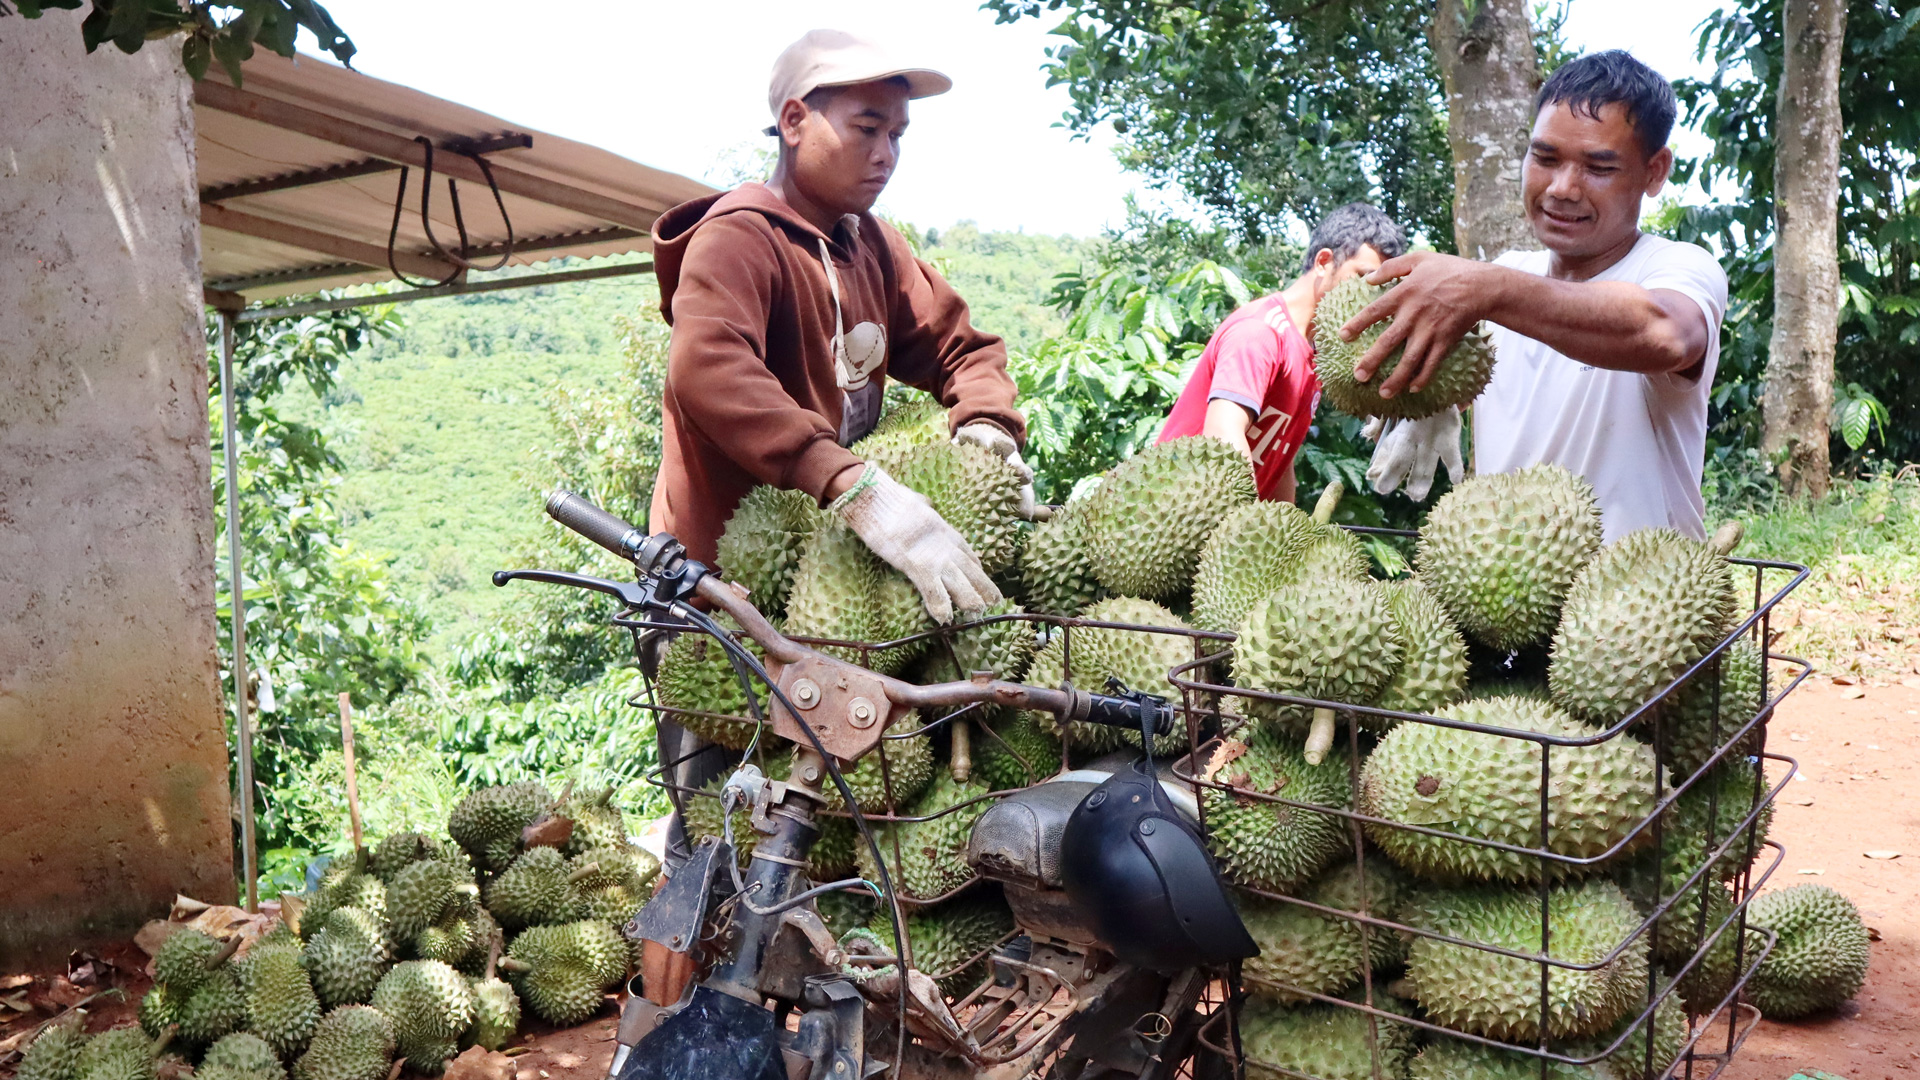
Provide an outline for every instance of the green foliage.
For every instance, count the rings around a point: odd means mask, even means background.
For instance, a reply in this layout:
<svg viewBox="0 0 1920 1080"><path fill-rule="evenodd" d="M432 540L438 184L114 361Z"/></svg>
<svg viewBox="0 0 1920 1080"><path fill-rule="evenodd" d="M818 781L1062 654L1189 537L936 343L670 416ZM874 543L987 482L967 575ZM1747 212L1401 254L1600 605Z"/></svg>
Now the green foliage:
<svg viewBox="0 0 1920 1080"><path fill-rule="evenodd" d="M147 41L184 33L183 64L192 79L202 79L212 61L218 61L236 86L242 84L242 63L253 55L256 43L282 56L293 57L298 30L307 29L323 49L348 66L357 50L324 8L313 0L85 0L90 10L82 23L82 35L89 54L108 41L126 54L136 53ZM48 9L77 10L84 0L13 0L20 14L35 19ZM4 0L0 0L0 15L10 14Z"/></svg>
<svg viewBox="0 0 1920 1080"><path fill-rule="evenodd" d="M1920 6L1879 2L1849 5L1840 83L1841 132L1838 219L1841 292L1833 460L1862 466L1869 427L1878 419L1883 446L1896 461L1920 458L1920 384L1910 359L1920 342L1920 190L1915 189L1913 147L1920 144L1920 31ZM1773 315L1774 169L1776 86L1782 66L1782 0L1750 0L1717 11L1704 22L1699 43L1701 56L1717 63L1712 78L1676 84L1688 120L1715 141L1712 153L1675 170L1681 181L1696 175L1711 195L1719 185L1719 202L1666 215L1665 231L1679 239L1714 242L1730 275L1730 304L1712 405L1710 455L1725 469L1768 465L1749 450L1759 445L1761 395Z"/></svg>
<svg viewBox="0 0 1920 1080"><path fill-rule="evenodd" d="M944 230L926 230L920 256L932 263L967 302L974 325L1005 338L1010 349L1031 348L1062 330L1063 324L1050 298L1054 278L1094 255L1099 243L1069 237L981 231L972 221L962 221Z"/></svg>
<svg viewBox="0 0 1920 1080"><path fill-rule="evenodd" d="M1428 43L1434 4L1409 0L1372 0L1364 4L1301 4L1282 9L1263 0L986 0L1000 23L1029 17L1061 20L1053 31L1065 42L1049 50L1048 85L1066 85L1072 104L1064 120L1077 135L1108 121L1121 138L1120 159L1127 167L1161 183L1174 182L1248 240L1283 234L1290 224L1311 223L1342 203L1367 198L1443 251L1452 245L1452 174L1440 78Z"/></svg>

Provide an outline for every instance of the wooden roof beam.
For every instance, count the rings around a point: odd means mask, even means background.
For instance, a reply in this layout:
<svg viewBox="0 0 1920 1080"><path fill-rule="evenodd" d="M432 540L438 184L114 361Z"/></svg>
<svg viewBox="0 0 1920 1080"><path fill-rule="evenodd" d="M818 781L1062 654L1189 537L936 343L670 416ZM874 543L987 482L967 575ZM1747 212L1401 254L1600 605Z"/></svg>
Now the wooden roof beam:
<svg viewBox="0 0 1920 1080"><path fill-rule="evenodd" d="M385 269L389 267L387 251L383 248L301 226L234 211L215 204L202 204L200 221L204 227L228 231L331 256L370 267ZM396 250L393 254L393 267L404 273L437 281L449 276L454 268L450 263Z"/></svg>
<svg viewBox="0 0 1920 1080"><path fill-rule="evenodd" d="M424 169L426 149L411 139L300 106L203 79L195 84L195 103L345 147L397 164ZM501 165L489 163L499 190L637 231L649 231L659 211L621 201ZM483 186L488 179L474 159L444 150L433 157L436 172Z"/></svg>

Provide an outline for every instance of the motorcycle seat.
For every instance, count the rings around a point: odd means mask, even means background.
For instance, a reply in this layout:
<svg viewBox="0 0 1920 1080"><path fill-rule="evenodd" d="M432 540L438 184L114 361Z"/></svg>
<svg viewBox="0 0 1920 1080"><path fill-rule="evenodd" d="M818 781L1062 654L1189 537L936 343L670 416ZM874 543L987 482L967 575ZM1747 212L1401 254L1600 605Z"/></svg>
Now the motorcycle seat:
<svg viewBox="0 0 1920 1080"><path fill-rule="evenodd" d="M1063 780L1039 784L1003 798L981 815L971 830L966 861L985 877L1033 888L1061 888L1061 844L1067 821L1084 798L1097 787L1095 783L1076 780Z"/></svg>

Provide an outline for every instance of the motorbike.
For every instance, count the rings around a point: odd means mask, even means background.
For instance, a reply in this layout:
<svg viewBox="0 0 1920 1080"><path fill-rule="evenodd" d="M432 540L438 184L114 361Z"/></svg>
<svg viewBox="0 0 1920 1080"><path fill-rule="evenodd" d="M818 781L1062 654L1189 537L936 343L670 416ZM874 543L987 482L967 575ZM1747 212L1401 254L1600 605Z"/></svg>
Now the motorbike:
<svg viewBox="0 0 1920 1080"><path fill-rule="evenodd" d="M999 884L1014 915L1015 933L987 949L985 976L965 994L949 998L931 974L912 966L906 915L867 817L843 775L911 710L997 706L1053 713L1061 724L1101 724L1139 731L1147 748L1184 721L1167 699L1114 684L1094 690L1009 683L984 670L959 681L920 686L875 672L783 636L740 589L688 555L670 534L648 534L571 492L556 492L545 507L551 518L635 566L633 582L548 570L496 571L495 585L521 580L593 590L618 600L617 627L668 625L707 635L727 653L762 729L799 747L789 776L774 780L744 761L724 782L724 835L698 838L626 929L629 937L693 959L700 972L676 1001L662 1004L632 993L621 1017L609 1080L870 1080L875 1077L1082 1080L1223 1078L1237 1071L1198 1038L1200 1029L1238 1001L1238 964L1257 953L1198 834L1194 793L1148 754L1117 754L991 801L972 826L965 857L977 876ZM880 880L811 881L805 869L831 791L837 792L874 859ZM893 941L831 933L817 906L823 895L842 890L871 890L892 913ZM736 858L732 823L738 818L757 835L744 871ZM726 615L765 656L764 663L713 616ZM752 685L764 685L768 707L761 712Z"/></svg>

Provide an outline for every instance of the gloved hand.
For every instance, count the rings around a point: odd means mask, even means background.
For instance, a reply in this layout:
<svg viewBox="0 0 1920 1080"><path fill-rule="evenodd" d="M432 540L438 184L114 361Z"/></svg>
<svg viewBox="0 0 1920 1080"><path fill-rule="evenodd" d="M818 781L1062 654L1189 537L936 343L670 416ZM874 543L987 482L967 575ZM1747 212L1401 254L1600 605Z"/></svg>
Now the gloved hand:
<svg viewBox="0 0 1920 1080"><path fill-rule="evenodd" d="M964 538L933 509L925 497L893 480L879 466L868 463L859 480L829 506L882 560L905 574L916 587L929 614L940 624L952 621L955 610L977 613L1004 599Z"/></svg>
<svg viewBox="0 0 1920 1080"><path fill-rule="evenodd" d="M1020 514L1025 520L1042 521L1051 519L1051 507L1037 505L1033 485L1034 471L1024 462L1012 436L996 425L988 422L977 421L962 426L954 435L954 442L979 446L994 453L1016 469L1024 481L1020 493Z"/></svg>
<svg viewBox="0 0 1920 1080"><path fill-rule="evenodd" d="M1461 419L1457 406L1419 420L1386 420L1377 417L1369 421L1362 433L1378 442L1367 475L1375 491L1384 495L1404 486L1405 494L1415 502L1424 501L1431 489L1438 465L1444 463L1451 478L1457 483L1466 476L1461 451Z"/></svg>

